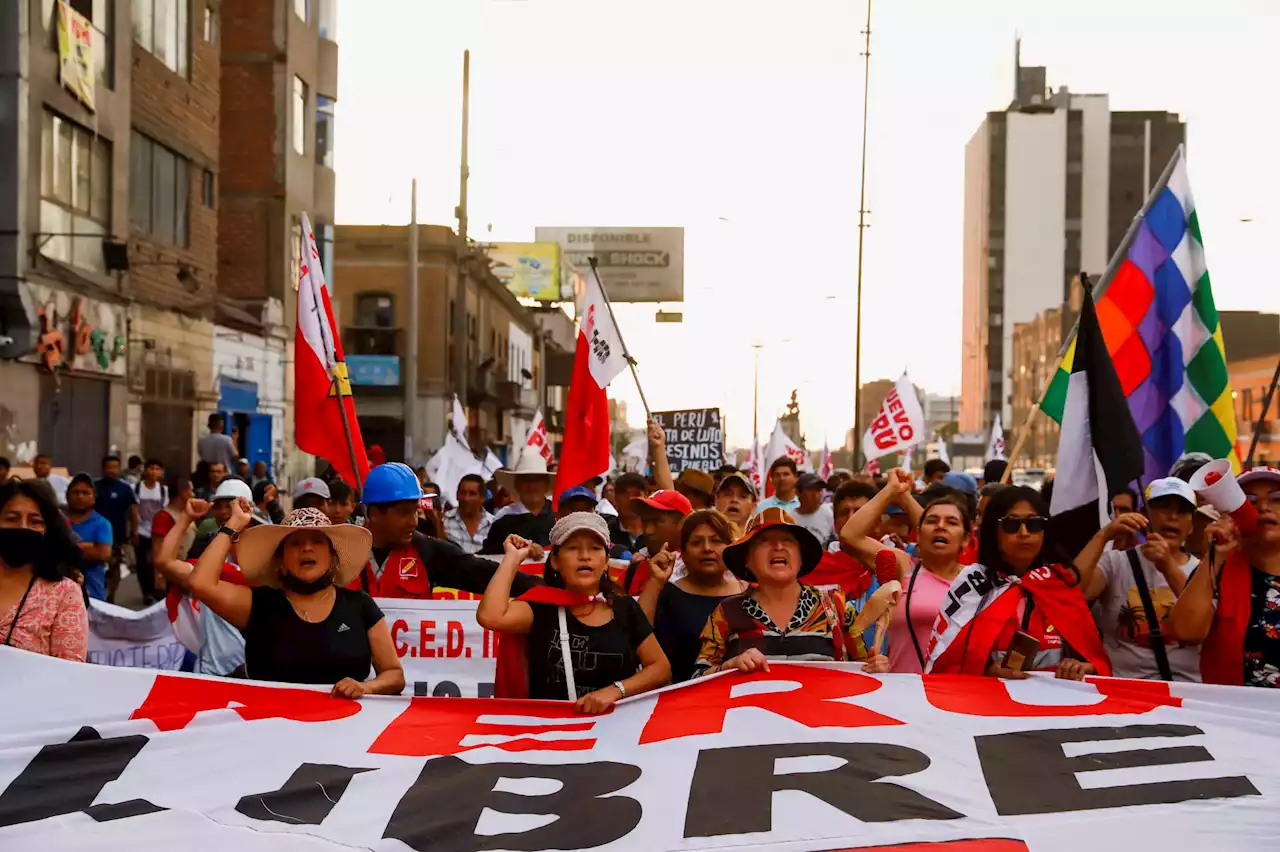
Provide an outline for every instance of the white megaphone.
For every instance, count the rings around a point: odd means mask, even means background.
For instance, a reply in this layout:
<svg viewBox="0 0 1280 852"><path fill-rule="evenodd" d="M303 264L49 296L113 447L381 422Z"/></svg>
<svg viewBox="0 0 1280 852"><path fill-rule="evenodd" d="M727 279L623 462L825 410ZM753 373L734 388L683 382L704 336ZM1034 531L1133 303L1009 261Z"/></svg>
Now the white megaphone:
<svg viewBox="0 0 1280 852"><path fill-rule="evenodd" d="M1257 530L1257 513L1255 508L1248 500L1237 480L1230 459L1219 459L1204 465L1193 474L1189 482L1192 489L1203 499L1220 512L1231 517L1241 535L1250 535Z"/></svg>

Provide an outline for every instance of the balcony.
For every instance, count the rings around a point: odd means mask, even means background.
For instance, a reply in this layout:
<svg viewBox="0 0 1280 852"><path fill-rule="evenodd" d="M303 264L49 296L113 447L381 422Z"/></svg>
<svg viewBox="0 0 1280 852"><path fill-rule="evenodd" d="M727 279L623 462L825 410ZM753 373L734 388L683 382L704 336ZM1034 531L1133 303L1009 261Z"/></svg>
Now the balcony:
<svg viewBox="0 0 1280 852"><path fill-rule="evenodd" d="M475 370L468 376L467 393L467 404L471 406L477 406L487 402L492 402L496 400L496 383L493 374L487 370Z"/></svg>
<svg viewBox="0 0 1280 852"><path fill-rule="evenodd" d="M403 329L396 328L348 326L342 329L342 339L345 355L403 355Z"/></svg>
<svg viewBox="0 0 1280 852"><path fill-rule="evenodd" d="M503 409L526 412L532 414L537 405L536 392L531 388L524 388L521 383L507 380L503 380L496 383L496 394L498 407Z"/></svg>

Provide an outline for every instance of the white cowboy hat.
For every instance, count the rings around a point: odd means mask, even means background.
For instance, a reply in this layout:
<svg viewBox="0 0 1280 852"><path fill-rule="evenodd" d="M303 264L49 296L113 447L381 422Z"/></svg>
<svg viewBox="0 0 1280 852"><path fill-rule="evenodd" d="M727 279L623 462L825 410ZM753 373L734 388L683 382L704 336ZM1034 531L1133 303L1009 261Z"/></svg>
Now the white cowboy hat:
<svg viewBox="0 0 1280 852"><path fill-rule="evenodd" d="M547 481L549 494L551 489L552 474L548 469L547 464L541 453L536 450L523 450L514 469L501 469L494 474L498 485L510 493L515 493L516 483L520 477L544 477Z"/></svg>
<svg viewBox="0 0 1280 852"><path fill-rule="evenodd" d="M332 525L324 513L316 509L298 509L290 512L279 525L260 525L245 530L238 539L237 553L239 566L246 580L255 585L278 586L278 567L276 554L281 544L288 535L301 530L317 530L328 537L336 552L338 562L334 584L338 586L347 586L358 576L369 560L372 542L371 533L365 528L351 524Z"/></svg>

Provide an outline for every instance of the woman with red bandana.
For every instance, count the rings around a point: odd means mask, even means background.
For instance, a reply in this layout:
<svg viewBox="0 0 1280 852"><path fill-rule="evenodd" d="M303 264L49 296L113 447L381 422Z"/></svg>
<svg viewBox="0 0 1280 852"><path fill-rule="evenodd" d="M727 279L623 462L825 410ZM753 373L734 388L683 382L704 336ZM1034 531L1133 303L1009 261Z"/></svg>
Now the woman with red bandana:
<svg viewBox="0 0 1280 852"><path fill-rule="evenodd" d="M1213 565L1202 565L1193 573L1170 615L1176 634L1187 643L1201 642L1201 674L1205 683L1267 687L1280 687L1280 469L1267 467L1247 471L1237 478L1244 497L1238 505L1214 505L1228 515L1209 527L1219 542L1209 552L1214 555ZM1216 484L1210 472L1208 485Z"/></svg>

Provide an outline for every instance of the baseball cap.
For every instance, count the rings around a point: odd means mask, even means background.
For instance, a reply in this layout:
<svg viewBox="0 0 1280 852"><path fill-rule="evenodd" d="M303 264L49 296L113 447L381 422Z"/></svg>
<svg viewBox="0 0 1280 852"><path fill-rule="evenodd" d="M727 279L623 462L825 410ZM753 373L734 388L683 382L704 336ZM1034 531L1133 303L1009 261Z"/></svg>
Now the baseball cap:
<svg viewBox="0 0 1280 852"><path fill-rule="evenodd" d="M742 485L754 499L758 496L754 485L749 476L742 472L737 470L727 473L716 488L716 494L723 490L729 483L737 483Z"/></svg>
<svg viewBox="0 0 1280 852"><path fill-rule="evenodd" d="M316 477L312 477L303 480L294 487L292 494L293 499L296 500L307 495L315 495L327 500L332 499L328 485L321 479Z"/></svg>
<svg viewBox="0 0 1280 852"><path fill-rule="evenodd" d="M610 543L610 537L608 525L603 517L593 512L573 512L557 520L550 533L549 542L552 547L558 547L562 545L574 534L580 532L589 532L597 536L607 548Z"/></svg>
<svg viewBox="0 0 1280 852"><path fill-rule="evenodd" d="M977 483L974 477L970 474L959 471L952 471L944 475L942 483L947 486L965 494L973 495L977 495Z"/></svg>
<svg viewBox="0 0 1280 852"><path fill-rule="evenodd" d="M904 514L904 509L899 505L895 503L891 503L886 508L884 514L887 515L895 515Z"/></svg>
<svg viewBox="0 0 1280 852"><path fill-rule="evenodd" d="M692 468L686 468L679 475L675 482L676 487L685 487L711 498L715 490L715 481L712 475L703 471Z"/></svg>
<svg viewBox="0 0 1280 852"><path fill-rule="evenodd" d="M1180 497L1193 508L1197 505L1196 495L1190 485L1182 479L1175 477L1167 477L1152 481L1147 488L1146 501L1149 505L1154 500L1166 497Z"/></svg>
<svg viewBox="0 0 1280 852"><path fill-rule="evenodd" d="M815 490L821 490L826 488L826 483L816 473L804 473L798 478L796 486L798 491Z"/></svg>
<svg viewBox="0 0 1280 852"><path fill-rule="evenodd" d="M1280 468L1265 466L1263 467L1255 467L1240 474L1237 478L1238 483L1242 485L1252 481L1263 480L1268 480L1280 482Z"/></svg>
<svg viewBox="0 0 1280 852"><path fill-rule="evenodd" d="M213 502L243 498L252 502L253 495L250 486L242 480L235 478L229 478L223 480L218 486L213 496Z"/></svg>
<svg viewBox="0 0 1280 852"><path fill-rule="evenodd" d="M652 493L646 498L638 498L633 501L633 505L638 503L652 510L667 512L676 512L684 516L691 514L693 510L690 501L684 496L673 490L659 490Z"/></svg>
<svg viewBox="0 0 1280 852"><path fill-rule="evenodd" d="M559 501L562 503L567 500L580 499L585 499L590 501L594 506L599 502L593 490L585 486L576 486L568 489L559 496Z"/></svg>

